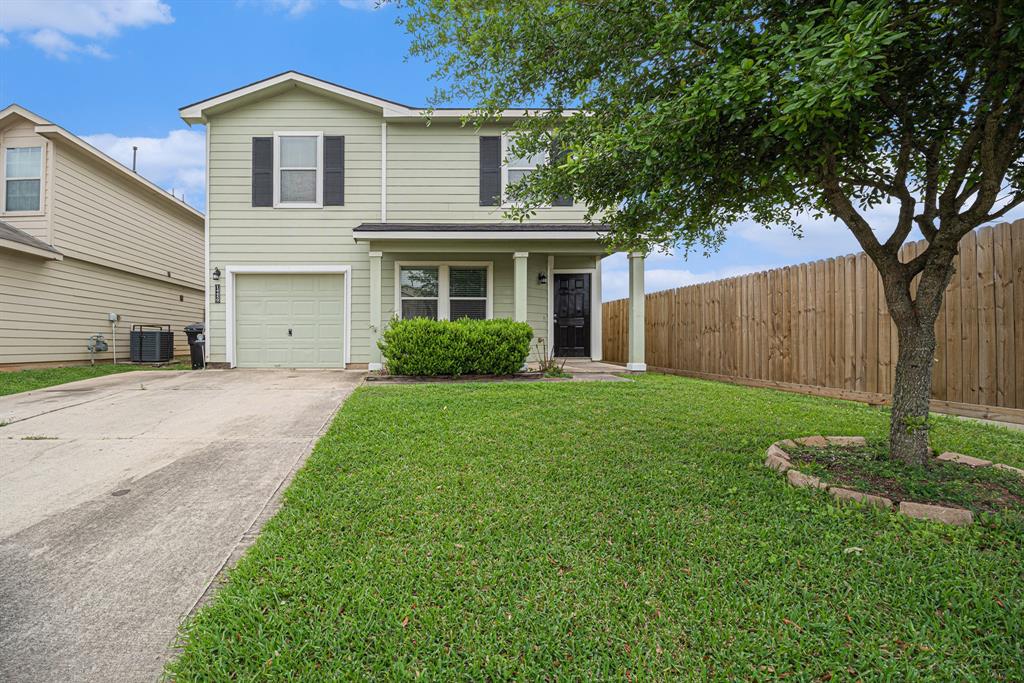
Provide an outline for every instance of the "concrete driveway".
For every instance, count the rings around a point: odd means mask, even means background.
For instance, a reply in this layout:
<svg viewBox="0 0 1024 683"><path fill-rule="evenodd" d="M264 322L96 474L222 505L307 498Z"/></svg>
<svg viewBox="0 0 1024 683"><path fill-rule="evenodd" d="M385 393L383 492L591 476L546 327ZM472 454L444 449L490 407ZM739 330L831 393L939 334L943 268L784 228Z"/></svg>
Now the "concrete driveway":
<svg viewBox="0 0 1024 683"><path fill-rule="evenodd" d="M0 450L0 681L153 680L159 678L181 620L191 612L219 571L243 549L276 506L281 488L303 461L341 403L361 381L365 373L347 371L209 370L202 372L141 371L116 375L0 398Z"/></svg>

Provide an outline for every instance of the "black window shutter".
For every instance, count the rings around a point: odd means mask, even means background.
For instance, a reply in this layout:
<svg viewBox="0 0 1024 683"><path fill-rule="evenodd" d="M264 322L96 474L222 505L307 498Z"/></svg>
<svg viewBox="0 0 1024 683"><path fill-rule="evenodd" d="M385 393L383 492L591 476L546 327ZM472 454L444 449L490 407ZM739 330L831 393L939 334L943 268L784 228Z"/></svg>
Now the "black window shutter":
<svg viewBox="0 0 1024 683"><path fill-rule="evenodd" d="M324 153L323 198L325 206L344 206L344 172L345 140L344 136L324 136Z"/></svg>
<svg viewBox="0 0 1024 683"><path fill-rule="evenodd" d="M273 137L253 137L252 142L252 176L251 187L253 207L273 207Z"/></svg>
<svg viewBox="0 0 1024 683"><path fill-rule="evenodd" d="M557 142L553 142L551 157L556 165L564 161L566 154L565 150L561 149ZM573 206L573 198L570 196L559 196L554 199L552 206Z"/></svg>
<svg viewBox="0 0 1024 683"><path fill-rule="evenodd" d="M500 204L501 190L501 136L480 136L479 141L479 155L480 159L479 180L479 200L480 206L496 206Z"/></svg>

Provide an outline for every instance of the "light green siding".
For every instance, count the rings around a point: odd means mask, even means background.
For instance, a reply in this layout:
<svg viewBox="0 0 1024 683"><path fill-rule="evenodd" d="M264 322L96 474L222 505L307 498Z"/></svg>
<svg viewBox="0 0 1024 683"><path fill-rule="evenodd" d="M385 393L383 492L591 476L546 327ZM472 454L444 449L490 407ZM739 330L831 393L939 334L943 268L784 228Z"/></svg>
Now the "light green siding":
<svg viewBox="0 0 1024 683"><path fill-rule="evenodd" d="M252 265L351 265L351 334L350 363L370 363L370 315L369 250L383 251L381 293L383 322L394 315L394 264L396 260L493 261L493 316L513 317L512 252L528 250L528 318L538 336L547 336L548 288L537 283L537 275L547 269L547 253L582 254L590 261L603 249L595 242L566 243L499 241L356 243L351 230L364 222L381 222L381 153L382 117L378 111L298 87L212 116L209 127L209 193L210 269ZM387 122L387 222L503 222L501 207L479 207L479 134L500 134L496 125L481 131L449 122ZM345 136L345 206L316 209L286 209L251 206L251 178L252 138L290 130ZM216 303L210 286L210 361L226 362L225 331L226 301ZM533 222L580 222L584 213L580 207L541 209Z"/></svg>
<svg viewBox="0 0 1024 683"><path fill-rule="evenodd" d="M376 112L343 104L299 88L214 116L210 124L209 204L210 268L234 265L352 265L351 340L351 362L369 362L369 267L367 246L354 243L351 229L362 223L380 221L380 180L381 118ZM252 138L289 130L321 131L326 135L345 135L345 205L311 209L291 209L251 206L251 176ZM225 302L214 303L211 288L210 321L211 342L210 359L214 362L225 362Z"/></svg>
<svg viewBox="0 0 1024 683"><path fill-rule="evenodd" d="M434 119L429 127L419 123L388 123L388 222L501 222L504 209L499 206L479 206L479 135L501 135L502 127L498 124L489 124L479 129L462 127L457 121ZM583 206L541 208L533 219L538 222L581 222L584 214Z"/></svg>

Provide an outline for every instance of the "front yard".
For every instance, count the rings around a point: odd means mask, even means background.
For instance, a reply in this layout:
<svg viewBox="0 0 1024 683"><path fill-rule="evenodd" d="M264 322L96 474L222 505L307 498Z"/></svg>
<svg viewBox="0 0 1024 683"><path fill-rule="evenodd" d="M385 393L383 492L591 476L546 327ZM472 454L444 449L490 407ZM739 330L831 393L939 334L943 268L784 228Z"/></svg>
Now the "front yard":
<svg viewBox="0 0 1024 683"><path fill-rule="evenodd" d="M962 529L911 520L883 511L840 506L824 495L795 489L762 465L766 445L783 438L822 433L885 437L887 414L858 404L665 376L645 376L632 383L379 386L352 395L288 491L285 506L270 522L213 601L183 630L187 646L169 670L178 680L409 678L436 680L529 679L777 679L791 674L797 680L857 679L1020 680L1024 658L1024 521L1012 510ZM933 431L934 447L1024 466L1024 434L941 418Z"/></svg>

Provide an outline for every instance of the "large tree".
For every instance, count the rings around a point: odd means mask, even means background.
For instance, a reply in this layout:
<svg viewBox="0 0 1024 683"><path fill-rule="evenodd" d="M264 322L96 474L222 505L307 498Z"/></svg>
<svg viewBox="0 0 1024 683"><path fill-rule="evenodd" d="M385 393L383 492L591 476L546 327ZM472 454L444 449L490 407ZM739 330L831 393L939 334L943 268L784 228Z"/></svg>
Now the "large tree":
<svg viewBox="0 0 1024 683"><path fill-rule="evenodd" d="M404 22L412 37L412 53L433 62L440 83L436 99L476 102L475 120L487 120L511 105L526 104L548 109L517 123L516 151L529 154L558 146L555 160L514 188L519 216L556 196L573 195L610 226L611 244L620 249L718 249L729 226L744 219L800 231L795 215L833 216L850 230L879 270L900 343L889 433L892 457L918 464L928 459L928 407L935 342L934 326L961 238L973 228L1000 217L1024 201L1024 3L1019 0L603 0L567 2L536 0L405 0ZM928 242L927 249L905 264L897 252L916 227ZM870 209L888 201L898 209L897 220L873 225Z"/></svg>

